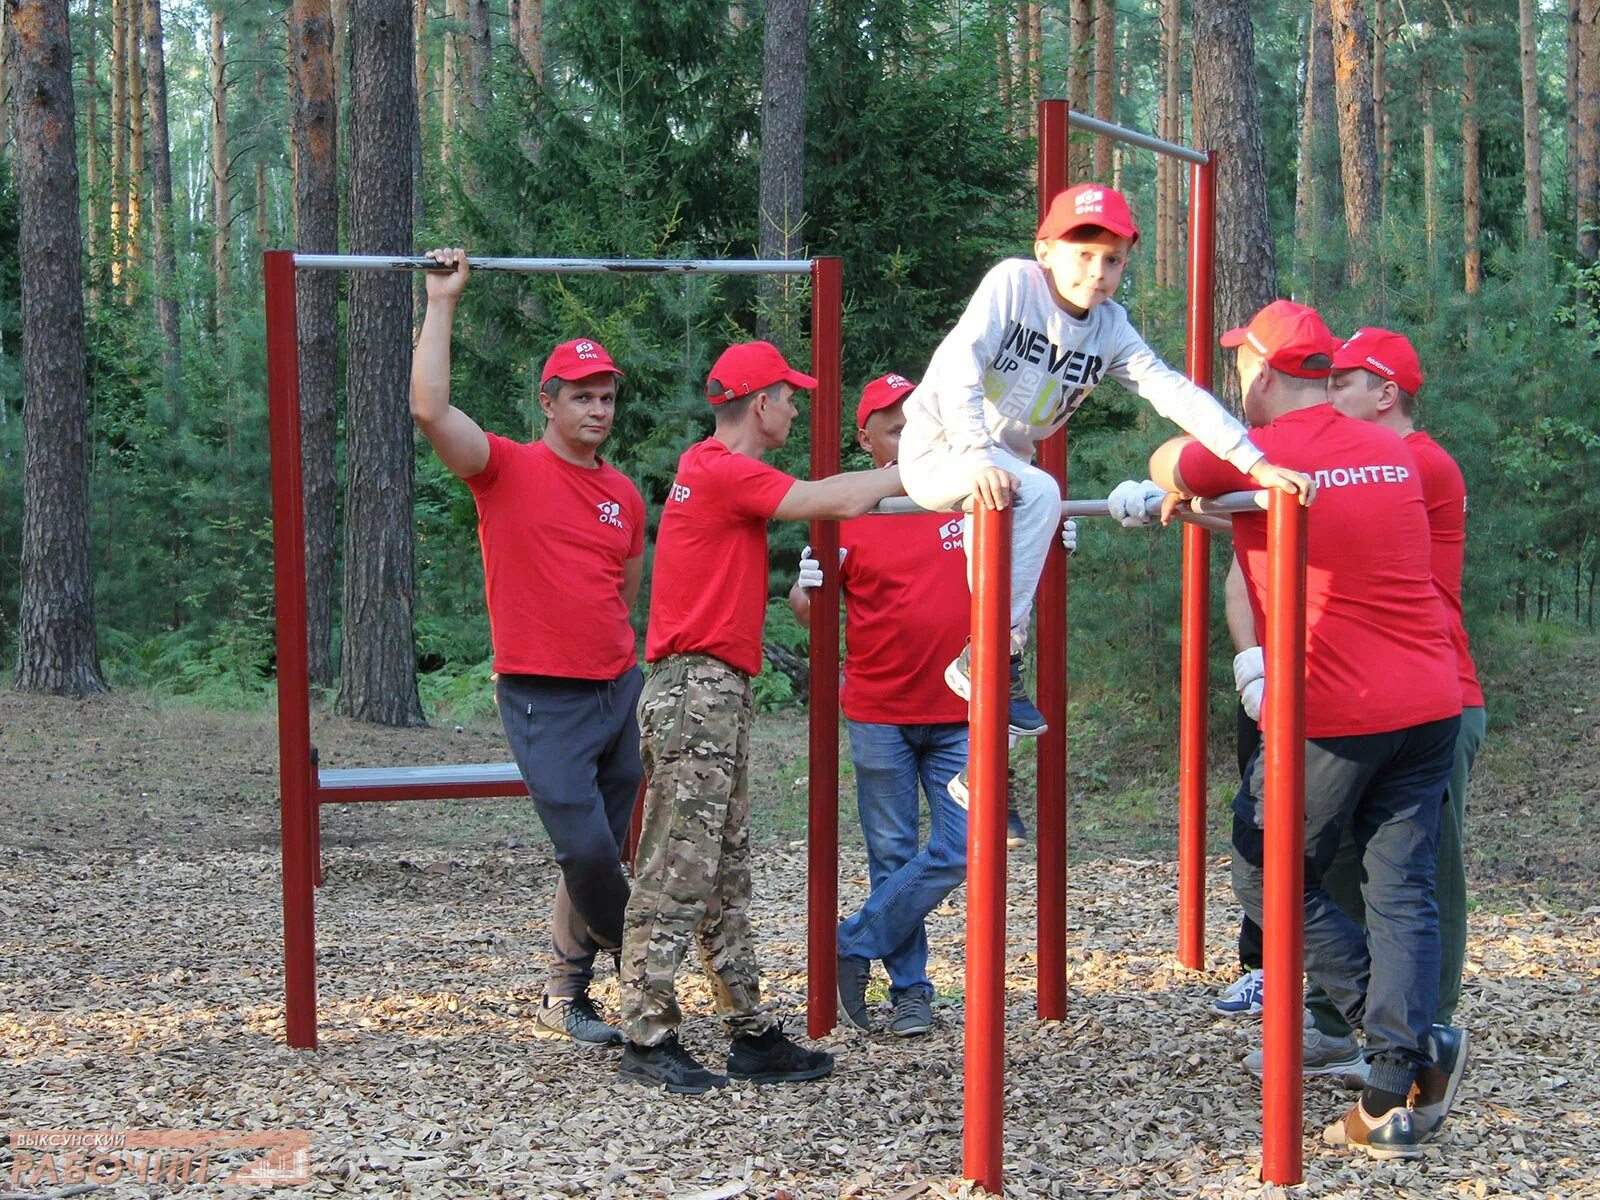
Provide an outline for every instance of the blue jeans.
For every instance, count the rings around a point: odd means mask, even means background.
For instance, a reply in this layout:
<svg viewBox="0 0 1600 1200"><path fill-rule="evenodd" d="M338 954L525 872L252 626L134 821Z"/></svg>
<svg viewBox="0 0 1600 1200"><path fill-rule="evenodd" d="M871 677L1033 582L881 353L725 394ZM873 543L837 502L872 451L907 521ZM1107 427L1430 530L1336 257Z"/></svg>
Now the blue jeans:
<svg viewBox="0 0 1600 1200"><path fill-rule="evenodd" d="M838 936L839 954L883 962L891 978L891 996L917 988L930 991L925 917L966 877L967 811L950 798L946 784L967 765L968 729L965 723L906 725L847 721L857 782L858 807L867 849L872 891L861 910L841 923ZM927 846L919 848L919 783L930 804L931 832Z"/></svg>
<svg viewBox="0 0 1600 1200"><path fill-rule="evenodd" d="M1440 940L1434 882L1441 813L1451 773L1459 716L1386 733L1306 740L1305 748L1304 970L1311 982L1323 990L1351 1026L1365 1028L1370 1087L1405 1095L1419 1068L1432 1063L1427 1041L1434 1018L1439 986ZM1262 920L1263 854L1260 842L1237 834L1263 829L1263 760L1259 750L1235 801L1234 890L1246 912L1259 924ZM1361 891L1367 918L1366 932L1337 906L1324 887L1324 878L1345 835L1351 836L1361 860Z"/></svg>

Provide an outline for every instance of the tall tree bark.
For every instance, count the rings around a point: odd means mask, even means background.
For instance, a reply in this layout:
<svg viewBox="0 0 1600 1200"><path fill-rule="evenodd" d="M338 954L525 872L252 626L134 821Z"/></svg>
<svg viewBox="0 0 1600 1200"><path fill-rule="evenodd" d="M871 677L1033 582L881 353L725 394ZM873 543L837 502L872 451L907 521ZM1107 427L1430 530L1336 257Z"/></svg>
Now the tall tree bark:
<svg viewBox="0 0 1600 1200"><path fill-rule="evenodd" d="M1016 37L1014 48L1013 76L1016 81L1016 100L1019 111L1016 118L1016 127L1036 137L1036 107L1034 81L1030 68L1032 29L1028 0L1020 0L1015 6Z"/></svg>
<svg viewBox="0 0 1600 1200"><path fill-rule="evenodd" d="M112 77L111 115L112 133L112 153L110 173L110 234L108 250L111 282L114 290L119 287L123 274L123 246L125 238L128 162L127 19L127 8L130 0L112 0L112 52L110 66Z"/></svg>
<svg viewBox="0 0 1600 1200"><path fill-rule="evenodd" d="M1519 0L1519 31L1523 126L1526 239L1530 244L1543 238L1542 183L1540 113L1537 65L1537 6L1535 0Z"/></svg>
<svg viewBox="0 0 1600 1200"><path fill-rule="evenodd" d="M1179 244L1181 219L1178 213L1182 195L1181 176L1177 161L1163 155L1157 159L1157 284L1162 287L1178 287L1182 276L1182 252ZM1182 142L1181 59L1181 0L1161 0L1160 16L1162 71L1162 89L1158 112L1162 138L1174 142Z"/></svg>
<svg viewBox="0 0 1600 1200"><path fill-rule="evenodd" d="M1480 215L1481 209L1479 127L1477 108L1478 98L1478 57L1474 40L1475 18L1472 5L1464 2L1461 6L1462 40L1462 155L1464 286L1467 295L1476 295L1481 287Z"/></svg>
<svg viewBox="0 0 1600 1200"><path fill-rule="evenodd" d="M1566 148L1567 170L1566 187L1569 201L1575 200L1577 193L1578 125L1578 85L1579 67L1582 51L1582 0L1568 0L1566 25L1565 94L1567 105Z"/></svg>
<svg viewBox="0 0 1600 1200"><path fill-rule="evenodd" d="M759 256L764 259L794 258L803 244L805 124L807 76L807 5L805 0L768 0L765 11L759 188ZM777 328L790 324L789 288L791 276L759 276L757 328L760 337L769 338Z"/></svg>
<svg viewBox="0 0 1600 1200"><path fill-rule="evenodd" d="M157 321L162 335L163 388L168 417L176 429L181 416L179 408L182 374L176 263L172 214L172 183L163 31L160 0L143 0L149 124L149 173L152 197L153 258Z"/></svg>
<svg viewBox="0 0 1600 1200"><path fill-rule="evenodd" d="M1437 155L1434 103L1434 90L1431 73L1425 65L1421 73L1421 103L1423 118L1423 177L1425 238L1430 268L1434 261L1438 229Z"/></svg>
<svg viewBox="0 0 1600 1200"><path fill-rule="evenodd" d="M127 111L129 126L124 292L125 302L132 304L137 273L142 259L143 249L141 245L144 191L147 176L145 98L141 29L143 21L143 0L127 0L127 60L128 88Z"/></svg>
<svg viewBox="0 0 1600 1200"><path fill-rule="evenodd" d="M1094 23L1093 0L1070 0L1069 10L1070 20L1071 54L1069 61L1069 101L1072 109L1084 113L1090 112L1091 98L1090 73L1094 60ZM1092 166L1092 145L1086 138L1069 138L1069 178L1073 183L1087 179Z"/></svg>
<svg viewBox="0 0 1600 1200"><path fill-rule="evenodd" d="M269 205L265 158L259 143L259 125L265 116L258 118L258 142L254 159L254 243L252 259L259 262L259 255L267 248L269 223L268 218ZM266 89L265 64L269 59L267 44L270 31L264 23L259 29L256 40L256 64L253 74L253 100L258 114L266 114L265 93Z"/></svg>
<svg viewBox="0 0 1600 1200"><path fill-rule="evenodd" d="M1578 116L1577 127L1577 160L1575 210L1577 229L1577 251L1582 258L1593 262L1600 254L1600 181L1600 0L1582 0L1580 16L1581 41L1577 85Z"/></svg>
<svg viewBox="0 0 1600 1200"><path fill-rule="evenodd" d="M998 6L995 18L996 30L996 51L997 79L1003 127L1009 132L1015 128L1015 115L1013 109L1013 99L1010 26L1010 10L1008 4L1002 3Z"/></svg>
<svg viewBox="0 0 1600 1200"><path fill-rule="evenodd" d="M416 0L414 14L414 68L417 99L419 131L425 127L425 112L430 93L429 66L426 33L430 15L430 0Z"/></svg>
<svg viewBox="0 0 1600 1200"><path fill-rule="evenodd" d="M12 66L9 51L9 40L6 30L4 7L0 5L0 157L10 153L13 131L11 117ZM93 45L91 32L89 53L90 77L92 81ZM90 26L92 31L94 0L90 0ZM0 402L0 414L4 412L4 405ZM5 419L0 415L0 424Z"/></svg>
<svg viewBox="0 0 1600 1200"><path fill-rule="evenodd" d="M521 0L520 18L517 36L517 49L527 71L541 87L544 83L543 16L543 0ZM730 19L737 29L742 29L744 20L744 6L734 4L730 9Z"/></svg>
<svg viewBox="0 0 1600 1200"><path fill-rule="evenodd" d="M1044 43L1043 34L1043 4L1038 0L1032 0L1026 5L1027 13L1029 46L1028 50L1029 112L1027 118L1027 126L1036 138L1038 131L1038 105L1043 95L1042 52Z"/></svg>
<svg viewBox="0 0 1600 1200"><path fill-rule="evenodd" d="M6 35L14 73L15 179L18 198L24 405L23 517L16 686L23 691L77 695L105 691L97 650L88 508L87 425L84 323L72 63L67 0L5 0Z"/></svg>
<svg viewBox="0 0 1600 1200"><path fill-rule="evenodd" d="M1259 91L1256 80L1250 0L1194 0L1192 14L1194 127L1197 146L1227 148L1216 158L1216 304L1221 329L1243 326L1260 309L1278 296L1274 248L1269 213ZM1236 372L1221 371L1224 398L1238 412L1239 398Z"/></svg>
<svg viewBox="0 0 1600 1200"><path fill-rule="evenodd" d="M211 213L213 225L212 262L214 281L213 300L209 316L211 329L219 328L221 313L227 308L231 276L230 236L231 214L229 174L225 29L222 8L213 8L210 18L211 165Z"/></svg>
<svg viewBox="0 0 1600 1200"><path fill-rule="evenodd" d="M326 687L333 682L332 637L336 550L336 465L338 362L337 324L339 276L334 272L307 271L296 274L302 437L302 480L305 514L309 673L312 683ZM334 32L330 0L294 0L290 17L295 163L294 198L297 249L310 253L337 252L339 196L337 178L338 97L334 89Z"/></svg>
<svg viewBox="0 0 1600 1200"><path fill-rule="evenodd" d="M488 0L469 0L469 94L476 114L481 114L488 109L490 102L490 66L492 49L490 39L489 5Z"/></svg>
<svg viewBox="0 0 1600 1200"><path fill-rule="evenodd" d="M1371 37L1367 22L1365 0L1332 0L1334 72L1345 217L1349 237L1348 258L1350 279L1357 284L1367 279L1378 234L1377 159L1370 66Z"/></svg>
<svg viewBox="0 0 1600 1200"><path fill-rule="evenodd" d="M1095 34L1094 115L1102 121L1115 122L1116 50L1116 0L1096 0ZM1093 174L1098 181L1105 181L1113 175L1112 140L1106 137L1097 137L1093 146Z"/></svg>
<svg viewBox="0 0 1600 1200"><path fill-rule="evenodd" d="M1386 223L1389 174L1390 170L1390 123L1387 102L1387 45L1388 31L1386 0L1373 0L1372 98L1378 167L1378 207L1380 226Z"/></svg>
<svg viewBox="0 0 1600 1200"><path fill-rule="evenodd" d="M87 102L87 117L86 121L87 151L85 158L87 192L86 205L86 255L89 265L89 294L91 303L98 303L99 292L94 280L99 242L100 175L99 170L100 141L99 132L99 98L96 0L88 0L87 9L85 75ZM0 95L0 110L4 115L9 142L9 95ZM9 55L5 67L0 73L0 81L8 94L10 79ZM0 52L9 40L0 40Z"/></svg>
<svg viewBox="0 0 1600 1200"><path fill-rule="evenodd" d="M453 158L455 137L457 126L457 106L464 56L462 42L468 19L467 0L446 0L446 31L444 39L442 97L442 126L439 150L441 161L448 162Z"/></svg>
<svg viewBox="0 0 1600 1200"><path fill-rule="evenodd" d="M339 712L390 726L423 723L416 683L414 640L413 434L407 404L411 323L410 280L395 273L354 273L348 287L347 422L344 580ZM410 254L412 247L411 159L415 109L411 10L408 0L355 0L351 7L350 196L350 249L356 253Z"/></svg>

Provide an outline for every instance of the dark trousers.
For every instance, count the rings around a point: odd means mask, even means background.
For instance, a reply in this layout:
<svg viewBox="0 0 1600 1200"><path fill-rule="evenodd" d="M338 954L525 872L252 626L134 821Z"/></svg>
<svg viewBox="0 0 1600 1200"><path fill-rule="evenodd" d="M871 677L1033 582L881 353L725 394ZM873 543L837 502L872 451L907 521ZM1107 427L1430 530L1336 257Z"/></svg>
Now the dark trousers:
<svg viewBox="0 0 1600 1200"><path fill-rule="evenodd" d="M1365 1028L1370 1087L1405 1095L1418 1068L1432 1062L1427 1047L1438 995L1440 944L1434 882L1441 811L1461 718L1455 716L1392 732L1337 738L1307 739L1305 767L1304 941L1306 971L1352 1025ZM1347 830L1360 854L1367 932L1341 910L1323 887L1323 878ZM1260 924L1262 917L1263 853L1235 845L1233 887L1246 912ZM1235 801L1236 824L1263 829L1264 755L1258 751Z"/></svg>
<svg viewBox="0 0 1600 1200"><path fill-rule="evenodd" d="M584 993L593 977L593 963L599 949L619 949L630 888L621 858L642 774L636 707L644 680L636 666L614 680L600 681L525 675L500 675L496 686L497 701L508 741L539 816L551 840L560 874L552 915L553 954L547 991L552 998L572 998Z"/></svg>
<svg viewBox="0 0 1600 1200"><path fill-rule="evenodd" d="M1241 783L1247 782L1250 764L1261 746L1261 732L1255 720L1250 718L1242 704L1236 704L1236 750ZM1261 927L1247 913L1242 916L1238 940L1238 953L1241 966L1246 972L1263 969L1263 941ZM1243 845L1244 851L1259 856L1262 831L1236 817L1234 821L1233 840L1235 846Z"/></svg>

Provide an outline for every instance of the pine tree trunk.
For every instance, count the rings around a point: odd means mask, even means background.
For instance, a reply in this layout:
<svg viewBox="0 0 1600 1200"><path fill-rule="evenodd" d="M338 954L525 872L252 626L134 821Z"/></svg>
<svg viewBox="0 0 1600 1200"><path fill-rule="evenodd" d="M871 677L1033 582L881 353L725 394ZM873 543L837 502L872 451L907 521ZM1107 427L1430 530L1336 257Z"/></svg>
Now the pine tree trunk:
<svg viewBox="0 0 1600 1200"><path fill-rule="evenodd" d="M1003 127L1009 132L1015 128L1013 105L1012 72L1009 25L1009 6L1002 2L996 14L996 54L998 90Z"/></svg>
<svg viewBox="0 0 1600 1200"><path fill-rule="evenodd" d="M543 19L543 0L521 0L521 16L517 40L518 50L525 68L535 81L542 87L544 82ZM742 6L730 6L730 20L734 21L736 28L743 28L744 10ZM735 19L734 12L736 8L739 15Z"/></svg>
<svg viewBox="0 0 1600 1200"><path fill-rule="evenodd" d="M1090 73L1094 60L1094 21L1093 0L1069 0L1071 55L1069 61L1069 101L1072 109L1082 113L1091 113ZM1088 179L1092 166L1092 141L1081 137L1069 137L1069 178L1073 183Z"/></svg>
<svg viewBox="0 0 1600 1200"><path fill-rule="evenodd" d="M430 93L429 64L426 33L430 16L430 0L416 0L414 14L414 70L418 109L419 138L425 129L425 112Z"/></svg>
<svg viewBox="0 0 1600 1200"><path fill-rule="evenodd" d="M1043 26L1042 13L1043 6L1040 0L1030 0L1027 6L1029 48L1027 73L1029 97L1029 111L1027 117L1027 126L1036 138L1038 131L1038 104L1043 94L1042 75Z"/></svg>
<svg viewBox="0 0 1600 1200"><path fill-rule="evenodd" d="M150 141L149 161L153 214L153 257L157 320L162 335L164 396L168 417L175 429L181 426L180 397L182 382L182 363L172 209L173 202L163 30L160 0L143 0Z"/></svg>
<svg viewBox="0 0 1600 1200"><path fill-rule="evenodd" d="M1176 131L1180 124L1181 96L1179 75L1181 70L1181 0L1161 0L1159 12L1160 26L1161 86L1158 99L1158 136L1170 141L1178 140ZM1173 210L1177 202L1176 163L1167 156L1157 158L1156 194L1157 210L1156 282L1159 287L1173 287L1178 269L1175 241L1176 223Z"/></svg>
<svg viewBox="0 0 1600 1200"><path fill-rule="evenodd" d="M123 247L125 239L128 164L127 41L127 6L131 0L112 0L112 54L110 66L112 77L111 120L112 128L112 155L110 173L110 236L107 250L110 262L110 278L113 290L119 289L123 274Z"/></svg>
<svg viewBox="0 0 1600 1200"><path fill-rule="evenodd" d="M12 146L11 95L12 68L9 54L4 7L0 4L0 158L9 155ZM93 72L93 46L92 33L94 0L89 0L90 7L89 12L91 32L89 44L89 78L92 88ZM0 402L0 424L4 423L4 405ZM93 121L90 126L92 136Z"/></svg>
<svg viewBox="0 0 1600 1200"><path fill-rule="evenodd" d="M1386 226L1388 187L1390 166L1389 117L1387 105L1387 43L1388 31L1386 0L1373 0L1372 97L1378 168L1378 208L1380 227Z"/></svg>
<svg viewBox="0 0 1600 1200"><path fill-rule="evenodd" d="M1116 50L1116 0L1096 0L1095 37L1094 115L1104 121L1115 122ZM1093 152L1093 174L1097 180L1104 181L1113 175L1112 151L1113 143L1108 137L1095 138Z"/></svg>
<svg viewBox="0 0 1600 1200"><path fill-rule="evenodd" d="M210 83L212 132L211 157L211 203L213 230L212 259L214 290L209 322L214 332L219 326L221 314L228 306L231 270L230 241L231 212L229 178L226 72L226 46L223 10L219 7L212 10L210 17Z"/></svg>
<svg viewBox="0 0 1600 1200"><path fill-rule="evenodd" d="M141 242L145 180L148 167L146 151L145 89L140 31L143 21L143 0L127 0L128 8L127 50L128 82L127 110L129 123L127 212L125 251L124 300L132 304L137 275L143 254Z"/></svg>
<svg viewBox="0 0 1600 1200"><path fill-rule="evenodd" d="M490 39L489 7L488 0L469 0L470 95L477 114L487 111L490 103L490 65L492 49Z"/></svg>
<svg viewBox="0 0 1600 1200"><path fill-rule="evenodd" d="M339 274L323 271L302 271L296 279L302 437L302 480L305 516L308 656L311 683L325 687L333 683L332 637L336 555L336 460L338 369L337 325ZM339 197L337 179L338 97L334 90L332 8L329 0L294 0L290 22L295 160L294 200L297 249L310 253L337 252Z"/></svg>
<svg viewBox="0 0 1600 1200"><path fill-rule="evenodd" d="M1349 237L1348 262L1351 283L1362 283L1369 275L1379 234L1377 187L1378 173L1370 65L1371 36L1367 25L1365 0L1332 0L1335 95L1338 109L1338 127L1346 225Z"/></svg>
<svg viewBox="0 0 1600 1200"><path fill-rule="evenodd" d="M1434 110L1434 89L1430 72L1425 67L1421 74L1421 101L1423 117L1423 176L1425 236L1430 272L1434 261L1438 228L1438 208L1436 128Z"/></svg>
<svg viewBox="0 0 1600 1200"><path fill-rule="evenodd" d="M446 12L447 22L444 43L442 97L442 128L440 146L441 161L448 162L453 159L455 136L458 126L457 109L465 56L462 43L468 19L467 0L446 0Z"/></svg>
<svg viewBox="0 0 1600 1200"><path fill-rule="evenodd" d="M803 244L807 70L807 5L805 0L768 0L765 9L759 186L759 258L784 259L795 257ZM792 332L798 316L788 303L791 277L763 275L758 278L758 336L782 342L776 331Z"/></svg>
<svg viewBox="0 0 1600 1200"><path fill-rule="evenodd" d="M1249 0L1194 0L1192 18L1194 131L1197 146L1228 148L1215 159L1216 267L1216 316L1219 328L1243 327L1257 311L1278 296L1274 247L1268 206L1266 165ZM1237 412L1239 408L1237 373L1224 370L1222 395Z"/></svg>
<svg viewBox="0 0 1600 1200"><path fill-rule="evenodd" d="M254 241L252 261L257 262L268 244L268 215L269 203L264 156L259 147L255 155L254 172ZM262 25L256 39L256 65L253 77L253 98L257 113L266 113L264 64L268 59L267 41L269 34L267 26Z"/></svg>
<svg viewBox="0 0 1600 1200"><path fill-rule="evenodd" d="M5 0L7 55L14 72L15 182L19 206L18 258L36 267L20 272L24 407L23 506L15 684L20 691L80 695L106 690L98 659L88 512L87 425L84 318L79 235L79 191L67 0Z"/></svg>
<svg viewBox="0 0 1600 1200"><path fill-rule="evenodd" d="M1537 6L1535 0L1519 0L1519 29L1523 124L1525 194L1526 240L1530 243L1540 240L1543 236L1540 112L1537 65L1537 33L1536 18Z"/></svg>
<svg viewBox="0 0 1600 1200"><path fill-rule="evenodd" d="M1581 39L1577 86L1578 111L1577 132L1578 145L1575 208L1578 253L1585 260L1594 261L1600 254L1600 194L1600 0L1583 0L1580 15Z"/></svg>
<svg viewBox="0 0 1600 1200"><path fill-rule="evenodd" d="M85 159L87 192L86 203L86 255L89 270L88 293L91 304L98 304L99 292L95 279L99 239L100 176L99 167L100 146L97 47L97 0L88 0L87 11L85 71L87 102L86 134L87 148ZM0 117L5 122L7 147L10 143L9 91L11 71L6 39L0 39L0 53L5 55L5 65L0 74Z"/></svg>
<svg viewBox="0 0 1600 1200"><path fill-rule="evenodd" d="M1464 286L1467 295L1476 295L1481 287L1480 213L1481 209L1479 131L1478 112L1478 56L1473 42L1474 14L1470 2L1461 5L1462 37L1462 139Z"/></svg>
<svg viewBox="0 0 1600 1200"><path fill-rule="evenodd" d="M350 277L348 309L346 491L342 642L338 710L346 715L387 725L416 725L424 722L417 691L414 642L413 435L407 404L410 348L411 282L401 274L357 272ZM411 156L415 109L411 10L408 0L355 0L351 8L350 231L352 253L410 254L412 248Z"/></svg>
<svg viewBox="0 0 1600 1200"><path fill-rule="evenodd" d="M1567 196L1569 203L1574 202L1577 195L1578 127L1578 85L1579 67L1582 51L1582 0L1568 0L1566 28L1565 93L1567 107L1566 146L1567 169L1566 176Z"/></svg>
<svg viewBox="0 0 1600 1200"><path fill-rule="evenodd" d="M1014 47L1013 77L1016 81L1017 128L1028 132L1030 136L1036 136L1036 112L1033 83L1029 66L1032 32L1028 2L1020 0L1015 6L1016 36Z"/></svg>

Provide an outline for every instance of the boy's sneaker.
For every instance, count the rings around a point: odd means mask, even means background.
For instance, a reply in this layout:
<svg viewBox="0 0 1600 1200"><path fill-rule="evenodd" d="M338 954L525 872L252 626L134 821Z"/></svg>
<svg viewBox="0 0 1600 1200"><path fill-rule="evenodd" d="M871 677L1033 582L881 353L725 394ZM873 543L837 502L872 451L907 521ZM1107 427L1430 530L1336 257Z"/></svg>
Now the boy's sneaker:
<svg viewBox="0 0 1600 1200"><path fill-rule="evenodd" d="M1022 677L1023 656L1018 652L1010 657L1010 677L1009 732L1017 736L1040 736L1048 727L1047 722L1027 694ZM969 640L958 657L947 666L944 677L948 687L964 700L971 700L971 644Z"/></svg>
<svg viewBox="0 0 1600 1200"><path fill-rule="evenodd" d="M1316 1028L1310 1011L1304 1013L1302 1072L1304 1076L1337 1075L1341 1084L1352 1090L1359 1090L1367 1085L1368 1065L1353 1036L1335 1037L1324 1033ZM1259 1077L1264 1070L1264 1051L1257 1049L1249 1053L1244 1060L1246 1068Z"/></svg>
<svg viewBox="0 0 1600 1200"><path fill-rule="evenodd" d="M1393 1108L1378 1118L1369 1115L1359 1099L1340 1120L1324 1129L1323 1139L1326 1144L1358 1146L1376 1159L1416 1158L1423 1153L1414 1127L1412 1111L1402 1106Z"/></svg>
<svg viewBox="0 0 1600 1200"><path fill-rule="evenodd" d="M601 1018L587 993L571 998L552 998L544 995L534 1021L533 1033L536 1037L548 1040L569 1039L585 1047L592 1047L621 1044L624 1040L622 1031Z"/></svg>
<svg viewBox="0 0 1600 1200"><path fill-rule="evenodd" d="M837 959L837 991L841 1015L848 1024L864 1032L872 1032L872 1021L866 999L866 993L870 976L870 960L843 954L838 954Z"/></svg>
<svg viewBox="0 0 1600 1200"><path fill-rule="evenodd" d="M1024 821L1017 809L1008 807L1007 818L1007 847L1014 849L1027 845L1027 829Z"/></svg>
<svg viewBox="0 0 1600 1200"><path fill-rule="evenodd" d="M890 1032L902 1038L927 1034L933 1027L931 996L925 988L917 987L896 996L893 1001L893 1016L889 1024Z"/></svg>
<svg viewBox="0 0 1600 1200"><path fill-rule="evenodd" d="M1412 1097L1413 1119L1417 1141L1425 1141L1436 1133L1451 1110L1467 1062L1468 1032L1458 1027L1434 1025L1428 1046L1433 1056L1433 1064L1418 1071L1415 1090Z"/></svg>
<svg viewBox="0 0 1600 1200"><path fill-rule="evenodd" d="M774 1025L758 1036L742 1036L734 1039L728 1057L728 1073L731 1078L761 1083L799 1082L819 1079L831 1074L834 1068L834 1057L826 1052L806 1048L792 1041L784 1034L781 1025Z"/></svg>
<svg viewBox="0 0 1600 1200"><path fill-rule="evenodd" d="M656 1046L643 1046L630 1042L625 1046L617 1076L618 1081L660 1087L671 1093L684 1094L702 1094L712 1089L727 1086L727 1077L715 1074L702 1067L682 1045L675 1030Z"/></svg>
<svg viewBox="0 0 1600 1200"><path fill-rule="evenodd" d="M1264 990L1264 972L1259 968L1250 971L1230 985L1213 1003L1213 1010L1219 1014L1231 1016L1254 1016L1262 1013L1262 1001Z"/></svg>

